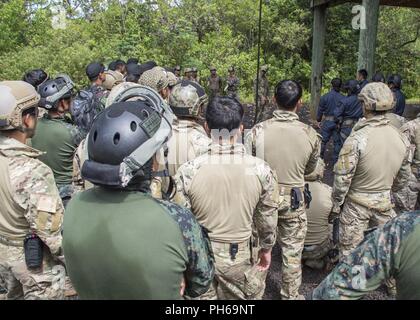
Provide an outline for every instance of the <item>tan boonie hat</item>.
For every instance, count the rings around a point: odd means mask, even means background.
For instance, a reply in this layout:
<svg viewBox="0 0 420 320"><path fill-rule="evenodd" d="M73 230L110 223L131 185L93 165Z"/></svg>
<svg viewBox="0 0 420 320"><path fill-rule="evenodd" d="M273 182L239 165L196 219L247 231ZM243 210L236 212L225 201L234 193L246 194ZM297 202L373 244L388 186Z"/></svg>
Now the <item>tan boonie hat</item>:
<svg viewBox="0 0 420 320"><path fill-rule="evenodd" d="M121 73L112 70L108 70L104 72L106 78L102 85L105 89L110 91L115 86L123 82L123 78Z"/></svg>
<svg viewBox="0 0 420 320"><path fill-rule="evenodd" d="M319 158L317 164L316 169L311 173L307 175L305 175L305 181L315 181L320 180L323 178L325 169L325 164L323 160L324 159Z"/></svg>
<svg viewBox="0 0 420 320"><path fill-rule="evenodd" d="M0 130L10 130L22 128L22 114L24 111L33 107L38 107L38 104L40 97L33 86L23 81L2 81L0 84Z"/></svg>
<svg viewBox="0 0 420 320"><path fill-rule="evenodd" d="M379 111L385 111L393 109L395 105L393 93L387 85L381 82L373 82L375 83L370 83L365 86L362 90L358 96L358 99L363 102L364 107L368 110Z"/></svg>
<svg viewBox="0 0 420 320"><path fill-rule="evenodd" d="M147 71L142 74L139 80L139 84L150 87L158 92L168 87L169 85L169 80L168 73L164 68L160 67L155 67L152 69Z"/></svg>

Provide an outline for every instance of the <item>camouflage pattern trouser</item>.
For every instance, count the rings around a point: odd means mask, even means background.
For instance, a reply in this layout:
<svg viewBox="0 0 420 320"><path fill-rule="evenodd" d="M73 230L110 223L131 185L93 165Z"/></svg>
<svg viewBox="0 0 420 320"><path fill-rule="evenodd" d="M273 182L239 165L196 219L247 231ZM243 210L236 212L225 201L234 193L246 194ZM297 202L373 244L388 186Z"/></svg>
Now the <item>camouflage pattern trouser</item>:
<svg viewBox="0 0 420 320"><path fill-rule="evenodd" d="M329 238L328 238L320 244L316 245L305 245L302 254L302 258L303 264L311 268L316 269L321 269L325 266L328 261L328 253L332 247L331 242Z"/></svg>
<svg viewBox="0 0 420 320"><path fill-rule="evenodd" d="M350 199L346 199L340 214L339 237L339 241L340 261L362 242L364 238L364 232L369 228L379 227L383 225L396 216L396 215L393 209L383 212L374 209L370 209L366 207L356 203Z"/></svg>
<svg viewBox="0 0 420 320"><path fill-rule="evenodd" d="M415 210L417 205L419 192L420 188L420 183L414 175L415 174L411 174L410 180L408 184L402 189L397 192L392 193L392 197L395 204L395 209L398 215L404 212L410 212Z"/></svg>
<svg viewBox="0 0 420 320"><path fill-rule="evenodd" d="M303 202L297 210L293 210L288 208L286 212L279 211L278 235L277 238L282 251L282 282L280 295L283 300L292 300L299 299L299 290L302 280L302 266L301 261L303 248L307 230L307 219L304 205ZM290 206L290 196L288 196L285 202L287 206Z"/></svg>
<svg viewBox="0 0 420 320"><path fill-rule="evenodd" d="M26 266L23 247L6 246L0 242L0 278L2 278L6 290L5 299L23 299L28 300L51 299L64 299L65 282L66 280L64 267L60 265L55 266L45 257L48 252L44 250L44 263L41 270L28 270ZM60 271L64 276L63 280L60 277Z"/></svg>
<svg viewBox="0 0 420 320"><path fill-rule="evenodd" d="M211 241L215 262L215 277L209 289L206 293L195 299L198 300L215 300L219 299L228 300L261 300L265 290L265 283L267 271L262 272L257 269L257 265L251 263L250 240L240 244L234 260L232 260L230 253L230 245L228 244L215 242Z"/></svg>

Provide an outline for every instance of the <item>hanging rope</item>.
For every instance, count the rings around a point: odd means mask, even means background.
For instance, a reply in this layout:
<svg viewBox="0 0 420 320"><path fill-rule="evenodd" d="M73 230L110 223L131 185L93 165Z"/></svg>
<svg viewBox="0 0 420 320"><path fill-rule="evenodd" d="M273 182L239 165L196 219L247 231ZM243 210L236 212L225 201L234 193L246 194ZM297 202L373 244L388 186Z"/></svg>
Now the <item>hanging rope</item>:
<svg viewBox="0 0 420 320"><path fill-rule="evenodd" d="M259 98L258 100L259 95L259 91L260 73L260 61L261 41L262 20L262 0L260 0L259 7L259 16L258 37L258 44L257 65L257 69L256 88L256 92L255 103L256 101L255 108L255 114L254 125L256 124L258 119L259 103Z"/></svg>

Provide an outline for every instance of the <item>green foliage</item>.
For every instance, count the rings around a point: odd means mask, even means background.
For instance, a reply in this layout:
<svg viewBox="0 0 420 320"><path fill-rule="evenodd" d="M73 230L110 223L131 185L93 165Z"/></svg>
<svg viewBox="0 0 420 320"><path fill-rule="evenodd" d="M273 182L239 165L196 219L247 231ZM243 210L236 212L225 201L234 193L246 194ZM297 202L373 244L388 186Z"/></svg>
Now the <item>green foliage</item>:
<svg viewBox="0 0 420 320"><path fill-rule="evenodd" d="M21 0L0 1L0 79L20 79L25 71L35 68L43 68L53 76L59 73L68 73L80 87L86 85L85 66L94 59L108 64L112 59L136 57L141 61L154 60L164 66L171 67L177 64L187 67L196 66L200 71L201 78L206 78L209 74L208 68L212 65L217 67L220 75L226 76L228 66L234 65L241 80L241 96L247 101L253 101L252 84L256 75L258 35L258 0L162 0L148 1L128 0L124 1L108 0L65 0L66 18L66 29L54 29L51 22L53 15L52 1L44 0L29 1ZM269 65L269 78L273 86L279 79L292 78L301 82L305 89L309 88L311 69L311 35L312 17L309 7L309 1L303 0L264 0L261 63ZM400 8L381 8L377 55L377 67L386 74L400 72L405 80L405 91L408 97L418 97L420 66L420 40L415 40L420 26L420 11ZM347 80L354 77L357 65L358 32L351 28L351 3L329 8L324 83L328 86L329 81L338 75Z"/></svg>

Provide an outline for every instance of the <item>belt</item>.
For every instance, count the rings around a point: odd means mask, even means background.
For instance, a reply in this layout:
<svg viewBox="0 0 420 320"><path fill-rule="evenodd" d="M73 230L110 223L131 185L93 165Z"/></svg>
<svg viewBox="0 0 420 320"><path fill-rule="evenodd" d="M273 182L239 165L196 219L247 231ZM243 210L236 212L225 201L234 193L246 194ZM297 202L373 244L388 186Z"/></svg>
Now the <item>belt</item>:
<svg viewBox="0 0 420 320"><path fill-rule="evenodd" d="M342 125L345 126L352 126L358 121L355 119L347 119L343 121Z"/></svg>
<svg viewBox="0 0 420 320"><path fill-rule="evenodd" d="M326 121L335 121L335 117L333 116L325 116L324 119Z"/></svg>
<svg viewBox="0 0 420 320"><path fill-rule="evenodd" d="M250 244L250 239L240 243L234 243L220 242L211 240L212 247L215 248L225 249L229 250L232 244L234 244L238 246L238 249L244 249L249 248Z"/></svg>
<svg viewBox="0 0 420 320"><path fill-rule="evenodd" d="M7 246L22 247L23 247L23 240L11 240L4 237L0 236L0 243Z"/></svg>
<svg viewBox="0 0 420 320"><path fill-rule="evenodd" d="M303 194L305 190L304 191L304 187L294 187L282 185L279 184L279 188L281 196L282 195L289 195L291 194L291 190L294 188L298 188L302 193Z"/></svg>

